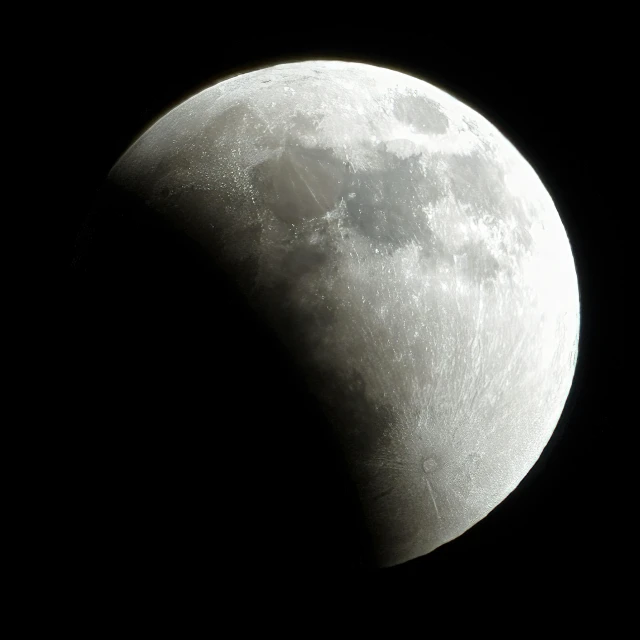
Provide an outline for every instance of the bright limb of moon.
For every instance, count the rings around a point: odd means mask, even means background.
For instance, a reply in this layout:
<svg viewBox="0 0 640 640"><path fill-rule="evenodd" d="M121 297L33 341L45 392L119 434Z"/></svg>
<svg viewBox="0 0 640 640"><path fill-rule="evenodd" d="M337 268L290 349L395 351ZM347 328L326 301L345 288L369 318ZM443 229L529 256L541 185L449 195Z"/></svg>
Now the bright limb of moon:
<svg viewBox="0 0 640 640"><path fill-rule="evenodd" d="M352 62L309 61L275 66L234 77L197 94L162 117L134 143L113 168L109 181L173 222L207 249L291 350L344 447L375 544L379 565L393 565L422 555L456 537L485 516L515 488L537 460L558 422L573 379L579 330L579 299L575 268L568 239L554 204L538 176L514 146L486 119L444 91L399 72Z"/></svg>

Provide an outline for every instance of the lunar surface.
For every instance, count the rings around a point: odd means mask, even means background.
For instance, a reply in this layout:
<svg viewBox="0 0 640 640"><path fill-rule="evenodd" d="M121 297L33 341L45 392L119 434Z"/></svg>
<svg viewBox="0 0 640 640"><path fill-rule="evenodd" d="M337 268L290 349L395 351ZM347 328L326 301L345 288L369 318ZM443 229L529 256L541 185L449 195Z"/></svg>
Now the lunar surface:
<svg viewBox="0 0 640 640"><path fill-rule="evenodd" d="M508 140L482 116L447 93L427 83L395 71L351 62L312 61L275 66L229 78L185 101L156 122L122 156L109 175L110 184L138 198L205 248L290 351L343 447L374 543L377 564L388 567L425 554L468 530L512 492L538 459L559 419L573 379L579 329L579 303L576 273L568 239L552 200L534 170Z"/></svg>

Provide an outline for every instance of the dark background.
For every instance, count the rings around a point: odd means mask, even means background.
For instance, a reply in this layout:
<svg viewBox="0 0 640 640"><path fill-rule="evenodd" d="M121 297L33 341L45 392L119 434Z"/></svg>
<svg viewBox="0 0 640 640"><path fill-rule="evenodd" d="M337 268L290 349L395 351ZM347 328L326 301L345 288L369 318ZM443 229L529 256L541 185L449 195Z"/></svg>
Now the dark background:
<svg viewBox="0 0 640 640"><path fill-rule="evenodd" d="M194 301L206 280L184 287L184 278L196 278L198 259L188 245L175 246L166 229L156 229L157 243L150 249L140 228L132 234L122 262L147 271L125 293L101 280L99 286L70 269L62 343L68 367L64 379L69 416L65 432L69 463L61 473L67 488L57 514L60 529L74 531L67 538L70 564L83 581L139 592L175 593L178 583L205 594L216 584L249 583L295 574L297 580L338 579L345 569L331 566L330 557L340 556L352 573L373 581L420 584L426 595L450 583L467 592L481 592L491 583L501 593L538 593L564 602L588 592L604 598L618 568L620 546L611 507L616 487L616 434L625 424L617 394L624 353L610 342L620 332L624 306L620 271L618 211L612 210L611 123L617 108L607 98L622 64L616 48L584 33L478 40L464 47L448 38L426 38L395 32L349 30L348 36L304 31L304 36L241 37L237 34L195 43L185 34L128 34L125 29L100 40L85 36L66 51L63 76L72 113L64 142L74 161L72 187L67 189L62 255L69 263L76 253L75 238L110 167L148 125L178 103L221 78L267 64L313 58L357 60L390 67L421 77L456 95L491 120L525 154L551 193L569 236L578 271L582 318L579 356L574 384L559 426L537 465L513 494L466 534L423 558L384 571L369 571L339 545L341 526L348 530L348 549L367 548L354 524L318 524L308 504L305 482L327 519L341 479L324 495L321 454L298 454L326 447L281 422L316 424L314 410L268 337L243 314L239 300L209 273L220 290L213 307ZM147 257L172 247L164 271L149 275L146 258L135 257L142 244ZM280 436L236 433L262 416ZM169 427L152 427L171 420L202 425L177 437ZM129 314L113 311L119 299L131 305ZM220 338L204 344L198 335L211 334L213 325ZM173 372L181 381L169 383L159 370ZM348 521L347 499L336 510ZM209 320L195 323L184 316L187 312ZM182 396L158 406L158 397ZM161 328L150 328L158 317L165 317ZM160 358L154 344L171 353ZM276 495L272 512L265 496ZM243 523L239 531L231 524L236 516ZM171 325L181 337L169 338Z"/></svg>

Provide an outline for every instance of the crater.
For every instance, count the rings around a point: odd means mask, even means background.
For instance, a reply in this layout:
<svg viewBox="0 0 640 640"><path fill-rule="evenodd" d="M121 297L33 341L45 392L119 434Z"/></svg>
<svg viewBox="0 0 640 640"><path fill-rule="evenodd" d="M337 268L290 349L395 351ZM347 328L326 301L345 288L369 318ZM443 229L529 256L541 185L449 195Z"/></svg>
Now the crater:
<svg viewBox="0 0 640 640"><path fill-rule="evenodd" d="M425 460L424 458L422 465L423 471L427 474L429 474L436 470L437 466L438 466L437 463L434 458L426 458Z"/></svg>

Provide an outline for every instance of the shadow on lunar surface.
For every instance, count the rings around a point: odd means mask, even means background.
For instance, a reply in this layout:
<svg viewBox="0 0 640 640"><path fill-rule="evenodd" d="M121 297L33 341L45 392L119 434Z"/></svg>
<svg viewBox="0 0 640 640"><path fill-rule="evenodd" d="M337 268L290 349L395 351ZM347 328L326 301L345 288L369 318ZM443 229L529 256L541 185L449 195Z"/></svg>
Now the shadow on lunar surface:
<svg viewBox="0 0 640 640"><path fill-rule="evenodd" d="M255 570L302 571L340 571L370 566L369 544L349 475L324 417L279 344L211 261L195 244L164 223L138 203L106 190L101 205L89 223L76 266L81 331L77 340L85 346L77 366L86 372L77 407L87 430L83 437L87 470L78 497L93 524L87 545L90 560L97 570L164 581Z"/></svg>

